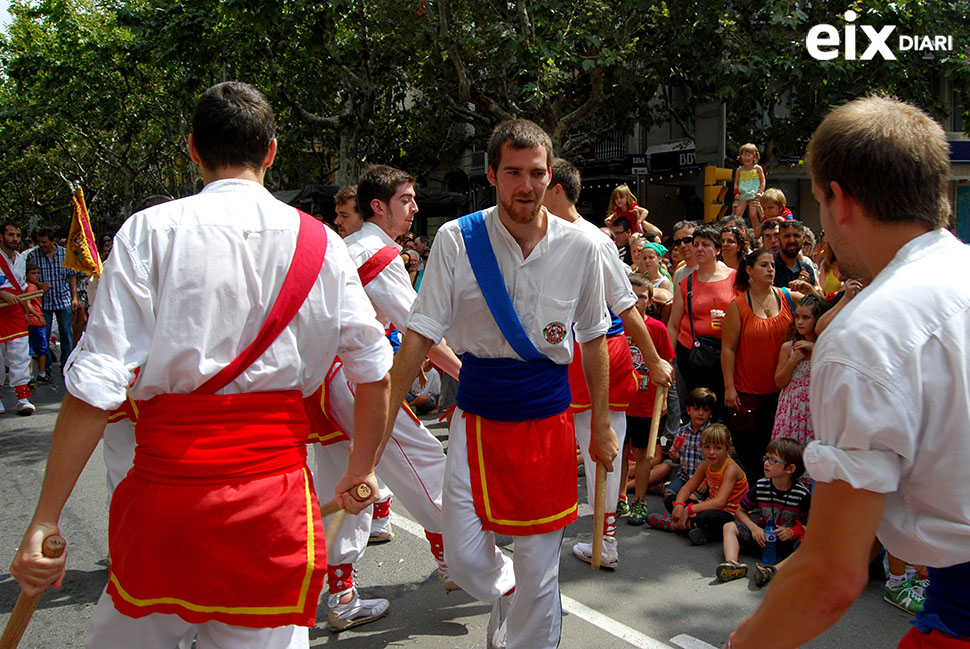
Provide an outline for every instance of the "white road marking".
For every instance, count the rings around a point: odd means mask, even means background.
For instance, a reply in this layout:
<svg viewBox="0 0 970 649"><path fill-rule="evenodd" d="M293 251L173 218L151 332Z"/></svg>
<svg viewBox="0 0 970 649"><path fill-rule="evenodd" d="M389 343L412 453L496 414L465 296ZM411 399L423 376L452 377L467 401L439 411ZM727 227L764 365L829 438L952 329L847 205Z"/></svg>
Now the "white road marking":
<svg viewBox="0 0 970 649"><path fill-rule="evenodd" d="M561 595L563 610L591 624L639 649L670 649L669 645L663 643L601 613L565 595ZM414 521L391 510L391 524L419 538L424 538L424 529ZM683 649L706 649L711 646L700 643ZM677 638L691 637L682 635ZM694 639L697 643L701 641Z"/></svg>
<svg viewBox="0 0 970 649"><path fill-rule="evenodd" d="M716 649L718 648L704 641L687 634L680 634L671 639L670 642L684 649Z"/></svg>

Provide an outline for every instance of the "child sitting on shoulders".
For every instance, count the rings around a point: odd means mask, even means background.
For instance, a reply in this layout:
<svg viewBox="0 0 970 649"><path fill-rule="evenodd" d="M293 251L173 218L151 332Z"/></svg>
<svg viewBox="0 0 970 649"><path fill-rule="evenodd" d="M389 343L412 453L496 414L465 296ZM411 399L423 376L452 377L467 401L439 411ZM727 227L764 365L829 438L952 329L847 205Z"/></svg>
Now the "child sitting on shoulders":
<svg viewBox="0 0 970 649"><path fill-rule="evenodd" d="M679 470L664 489L664 504L668 512L672 512L679 491L689 480L703 460L700 437L703 430L709 426L717 400L715 393L706 387L694 388L688 395L686 409L690 422L678 429L673 444L668 445L668 456L672 462L679 462ZM696 501L701 501L700 497L691 497Z"/></svg>
<svg viewBox="0 0 970 649"><path fill-rule="evenodd" d="M672 514L668 516L651 516L648 522L653 527L670 531L687 531L691 544L701 545L720 535L726 523L733 521L739 504L748 490L747 480L742 468L728 455L732 449L730 430L722 424L711 424L701 434L701 444L704 460L698 467L688 482L679 490ZM688 497L703 483L707 484L708 498L698 503L688 501Z"/></svg>
<svg viewBox="0 0 970 649"><path fill-rule="evenodd" d="M759 479L741 501L736 513L736 521L726 523L723 528L723 546L725 561L718 566L716 573L718 580L724 582L744 577L747 573L747 566L738 562L740 549L757 552L765 547L765 527L772 522L777 539L777 557L784 560L775 565L757 563L756 584L761 587L769 581L783 562L799 545L803 536L812 497L805 485L798 480L804 471L803 445L791 438L781 437L773 440L768 444L764 461L764 478Z"/></svg>

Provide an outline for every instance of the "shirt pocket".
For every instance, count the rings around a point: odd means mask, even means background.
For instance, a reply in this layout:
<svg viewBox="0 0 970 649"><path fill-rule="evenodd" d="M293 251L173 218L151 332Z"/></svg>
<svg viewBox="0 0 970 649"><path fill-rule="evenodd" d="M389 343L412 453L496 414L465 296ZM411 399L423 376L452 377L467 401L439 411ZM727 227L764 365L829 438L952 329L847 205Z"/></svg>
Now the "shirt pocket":
<svg viewBox="0 0 970 649"><path fill-rule="evenodd" d="M570 335L578 299L563 300L544 295L539 295L534 308L534 315L535 325L539 332L543 345L555 347L560 345L565 346L571 339Z"/></svg>

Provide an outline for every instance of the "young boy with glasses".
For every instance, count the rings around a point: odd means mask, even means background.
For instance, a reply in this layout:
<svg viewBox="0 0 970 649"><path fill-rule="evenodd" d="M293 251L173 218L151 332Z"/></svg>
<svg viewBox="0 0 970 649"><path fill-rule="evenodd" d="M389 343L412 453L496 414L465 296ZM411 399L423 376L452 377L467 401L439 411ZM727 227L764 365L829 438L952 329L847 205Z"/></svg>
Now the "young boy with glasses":
<svg viewBox="0 0 970 649"><path fill-rule="evenodd" d="M801 542L810 507L811 493L798 479L804 471L802 455L804 447L793 439L781 437L773 440L768 444L764 461L765 477L758 480L741 501L735 515L737 520L723 526L723 546L725 561L718 566L716 574L718 580L724 582L744 577L747 573L747 566L738 562L740 548L759 553L765 546L765 527L772 521L777 538L777 556L787 558ZM783 561L775 565L758 563L756 569L756 584L760 587L769 582Z"/></svg>

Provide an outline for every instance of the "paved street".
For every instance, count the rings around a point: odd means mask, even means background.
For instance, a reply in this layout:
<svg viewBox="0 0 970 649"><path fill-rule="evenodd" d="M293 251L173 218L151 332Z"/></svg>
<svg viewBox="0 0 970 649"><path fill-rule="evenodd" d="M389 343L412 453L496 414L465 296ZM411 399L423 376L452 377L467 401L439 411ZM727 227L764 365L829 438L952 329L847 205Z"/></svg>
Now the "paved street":
<svg viewBox="0 0 970 649"><path fill-rule="evenodd" d="M562 647L621 649L625 647L703 649L709 645L721 646L731 628L758 605L763 593L748 579L720 585L712 576L721 557L720 544L692 548L685 538L619 522L620 570L596 573L571 555L572 543L588 539L592 529L592 512L583 504L580 519L566 530L562 551L561 576L564 614ZM311 632L311 647L338 646L348 649L369 649L388 646L438 649L483 647L490 606L471 599L462 592L444 595L422 532L398 503L393 505L396 538L389 544L369 548L358 568L363 595L386 597L393 602L387 618L335 636L326 629L326 603L322 601L318 618L324 622ZM70 558L64 588L46 593L20 646L25 649L82 647L87 621L107 578L107 552L104 468L99 447L82 476L62 518L62 532L68 541ZM0 512L0 624L5 624L20 590L6 570L33 508L41 481L47 447L63 389L60 383L36 388L34 403L39 407L34 417L22 418L12 414L12 390L3 390L8 413L0 416ZM871 582L858 602L831 632L803 647L823 649L893 648L909 627L907 615L882 601L882 582ZM652 512L663 508L659 498L653 496L648 504ZM431 429L446 442L443 425ZM511 538L502 538L504 547L511 551ZM754 557L746 558L753 573ZM581 483L581 502L586 497Z"/></svg>

